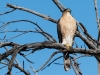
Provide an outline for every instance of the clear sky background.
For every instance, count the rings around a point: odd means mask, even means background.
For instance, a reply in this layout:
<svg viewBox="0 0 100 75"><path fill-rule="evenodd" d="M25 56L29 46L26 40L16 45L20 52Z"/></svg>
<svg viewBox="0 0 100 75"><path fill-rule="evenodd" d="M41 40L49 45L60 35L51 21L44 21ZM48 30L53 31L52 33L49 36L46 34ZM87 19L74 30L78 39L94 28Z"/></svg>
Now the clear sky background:
<svg viewBox="0 0 100 75"><path fill-rule="evenodd" d="M59 0L66 8L70 8L72 11L72 13L71 13L76 20L83 23L86 28L92 37L93 36L96 40L98 35L96 19L95 15L94 4L93 0ZM0 13L10 10L12 10L9 8L4 6L8 3L24 7L38 12L49 16L57 20L61 17L62 14L55 4L54 4L52 0L1 0L0 5ZM49 21L43 19L37 16L30 13L23 11L17 10L9 14L0 16L0 21L5 22L5 23L14 20L19 20L23 19L26 20L30 20L39 24L40 27L44 29L44 31L48 32L50 34L58 41L56 29L56 24L53 23ZM2 39L6 34L6 39L10 39L8 40L9 42L12 41L21 44L29 43L40 42L44 41L45 39L42 35L35 33L29 33L21 36L11 40L10 41L11 37L18 35L20 33L11 33L5 32L7 33L0 33L0 38ZM25 69L31 71L30 66L37 70L49 57L52 53L53 52L57 50L51 49L43 49L45 50L38 51L33 54L32 54L27 57L28 58L34 62L36 64L25 63ZM95 58L93 57L83 57L77 60L79 62L81 71L82 71L83 75L97 75L97 62ZM72 70L68 71L69 72L64 71L63 65L59 65L53 64L52 65L44 70L39 72L38 75L75 75L75 74L72 68L70 69ZM29 23L26 23L22 22L20 23L14 23L7 26L4 30L16 30L16 28L19 30L34 30L35 26ZM79 49L82 45L84 48L84 44L80 39L76 38L75 41L78 45ZM19 55L17 57L22 67L22 63L25 59ZM0 75L4 75L7 71L7 68L3 68L5 69L0 70ZM24 74L17 70L18 73L16 73L16 69L14 69L13 72L14 75L24 75ZM63 58L62 58L58 60L57 59L56 63L60 63L63 64ZM63 55L61 54L57 54L52 60L57 57ZM100 12L100 1L98 0L99 10L99 14ZM0 49L0 53L2 53L5 51L2 49ZM4 24L0 23L0 26ZM0 67L2 66L0 63ZM1 42L3 41L1 40L0 40Z"/></svg>

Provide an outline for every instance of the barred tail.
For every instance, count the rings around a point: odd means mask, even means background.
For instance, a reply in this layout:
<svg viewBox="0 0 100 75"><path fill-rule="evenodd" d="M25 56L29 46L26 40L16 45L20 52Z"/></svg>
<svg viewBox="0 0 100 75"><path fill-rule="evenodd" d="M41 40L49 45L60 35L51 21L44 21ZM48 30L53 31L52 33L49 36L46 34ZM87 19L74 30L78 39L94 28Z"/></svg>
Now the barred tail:
<svg viewBox="0 0 100 75"><path fill-rule="evenodd" d="M71 62L69 57L69 53L67 52L68 53L64 54L64 67L65 71L71 70L70 69L70 64Z"/></svg>

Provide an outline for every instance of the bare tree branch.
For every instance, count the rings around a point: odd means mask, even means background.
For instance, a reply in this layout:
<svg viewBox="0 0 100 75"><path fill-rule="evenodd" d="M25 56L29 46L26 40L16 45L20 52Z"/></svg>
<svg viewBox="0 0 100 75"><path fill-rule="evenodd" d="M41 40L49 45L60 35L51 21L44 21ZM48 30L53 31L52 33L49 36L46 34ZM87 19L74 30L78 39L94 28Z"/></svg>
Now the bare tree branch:
<svg viewBox="0 0 100 75"><path fill-rule="evenodd" d="M8 66L2 66L4 67L0 67L0 69L2 69Z"/></svg>
<svg viewBox="0 0 100 75"><path fill-rule="evenodd" d="M39 30L36 29L36 31L30 31L32 30L26 31L18 31L20 30L8 31L9 30L5 31L0 31L0 33L11 32L24 32L20 34L11 38L6 40L6 41L11 40L14 38L18 37L29 32L36 32L41 34L45 37L50 41L55 41L56 43L56 40L52 37L54 36L52 36L43 30L38 24L33 22L34 21L26 20L15 20L13 21L9 21L11 22L3 23L5 24L0 27L1 28L3 28L12 23L21 22L28 22L32 24L33 24L39 28Z"/></svg>
<svg viewBox="0 0 100 75"><path fill-rule="evenodd" d="M43 70L48 67L54 62L59 59L63 57L64 56L59 56L61 57L58 57L55 59L42 69Z"/></svg>
<svg viewBox="0 0 100 75"><path fill-rule="evenodd" d="M0 48L2 47L9 46L13 46L11 47L16 46L21 46L19 44L11 42L0 42Z"/></svg>
<svg viewBox="0 0 100 75"><path fill-rule="evenodd" d="M33 64L35 63L33 62L27 58L25 57L27 56L20 54L22 53L18 53L21 55L29 62Z"/></svg>
<svg viewBox="0 0 100 75"><path fill-rule="evenodd" d="M13 68L14 67L18 69L24 73L24 74L29 75L31 75L24 70L18 65L17 64L13 64ZM1 62L0 60L0 63L8 66L8 64L4 62ZM7 61L11 61L7 58L6 59Z"/></svg>
<svg viewBox="0 0 100 75"><path fill-rule="evenodd" d="M94 4L96 16L96 18L98 29L98 42L100 43L100 23L98 11L97 0L94 0ZM100 60L98 63L98 75L100 75ZM100 49L100 44L99 44L98 43L97 48Z"/></svg>
<svg viewBox="0 0 100 75"><path fill-rule="evenodd" d="M0 14L0 16L6 14L10 13L16 10L17 9L13 9L11 10Z"/></svg>
<svg viewBox="0 0 100 75"><path fill-rule="evenodd" d="M48 65L48 62L52 59L55 54L62 53L59 51L57 51L53 53L52 54L48 60L37 70L35 71L38 72L44 68L47 63Z"/></svg>
<svg viewBox="0 0 100 75"><path fill-rule="evenodd" d="M83 75L79 73L77 69L75 64L71 61L71 63L72 67L75 72L76 75Z"/></svg>
<svg viewBox="0 0 100 75"><path fill-rule="evenodd" d="M52 36L46 32L42 31L41 33L38 29L37 31L40 33L50 41L58 42L53 38L53 36Z"/></svg>
<svg viewBox="0 0 100 75"><path fill-rule="evenodd" d="M60 10L62 12L65 10L63 9L67 9L57 0L53 0L53 1Z"/></svg>
<svg viewBox="0 0 100 75"><path fill-rule="evenodd" d="M87 46L91 49L97 49L94 45L94 44L90 42L92 41L90 41L83 36L79 31L76 31L76 35L82 39Z"/></svg>
<svg viewBox="0 0 100 75"><path fill-rule="evenodd" d="M37 24L37 23L34 22L29 20L12 20L14 21L10 21L6 23L3 23L2 27L1 25L0 28L3 28L12 23L21 22L27 22L32 24L38 27L39 28Z"/></svg>
<svg viewBox="0 0 100 75"><path fill-rule="evenodd" d="M76 62L75 54L73 58L72 56L72 59L71 64L76 74L77 75L82 75L82 73L79 67L79 65L77 61Z"/></svg>
<svg viewBox="0 0 100 75"><path fill-rule="evenodd" d="M17 52L19 52L29 48L34 48L32 49L37 50L47 48L48 48L52 49L50 48L54 49L58 49L56 50L60 49L61 52L65 52L74 53L79 53L93 55L99 55L100 52L99 49L94 49L96 50L92 49L85 49L79 48L75 48L69 51L68 51L66 46L63 46L63 45L59 43L55 43L51 41L43 41L45 42L40 42L27 44L16 47L13 48L7 52L4 52L4 53L0 55L0 60L2 60L6 57L12 54L13 54L13 52L17 50ZM9 45L8 43L6 44L7 43L3 44L3 46L8 44Z"/></svg>
<svg viewBox="0 0 100 75"><path fill-rule="evenodd" d="M22 67L18 65L13 63L13 67L16 67L17 68L25 74L27 75L31 75L26 71L22 68ZM6 58L4 58L8 61L10 61L10 59ZM9 64L4 64L7 65Z"/></svg>
<svg viewBox="0 0 100 75"><path fill-rule="evenodd" d="M5 40L8 41L10 40L11 42L11 40L20 36L29 32L24 32L22 33L10 38L10 39Z"/></svg>
<svg viewBox="0 0 100 75"><path fill-rule="evenodd" d="M87 37L87 39L90 39L94 42L98 44L100 44L96 39L92 38L92 37L88 32L87 30L82 23L79 23L83 31L83 32Z"/></svg>
<svg viewBox="0 0 100 75"><path fill-rule="evenodd" d="M43 18L54 23L58 23L56 22L58 21L50 17L43 14L41 14L32 10L18 6L10 4L7 4L7 8L8 7L20 10L28 12L38 16Z"/></svg>
<svg viewBox="0 0 100 75"><path fill-rule="evenodd" d="M30 67L34 73L36 75L38 75L34 68L30 66Z"/></svg>
<svg viewBox="0 0 100 75"><path fill-rule="evenodd" d="M97 4L97 0L94 0L94 4L96 16L97 21L96 19L98 27L100 27L99 19L98 8Z"/></svg>
<svg viewBox="0 0 100 75"><path fill-rule="evenodd" d="M13 63L18 53L18 51L16 49L12 55L12 57L10 61L9 62L8 67L8 71L7 75L11 75L11 74Z"/></svg>
<svg viewBox="0 0 100 75"><path fill-rule="evenodd" d="M27 33L31 32L35 33L39 33L43 35L44 37L50 41L58 42L52 37L54 36L52 36L48 33L44 31L41 31L36 29L36 31L30 30L23 31L21 30L10 30L12 31L8 30L6 32L23 32L22 33L10 38L11 39L6 39L6 41L8 41L20 36ZM0 33L6 33L4 32L6 31L0 31Z"/></svg>

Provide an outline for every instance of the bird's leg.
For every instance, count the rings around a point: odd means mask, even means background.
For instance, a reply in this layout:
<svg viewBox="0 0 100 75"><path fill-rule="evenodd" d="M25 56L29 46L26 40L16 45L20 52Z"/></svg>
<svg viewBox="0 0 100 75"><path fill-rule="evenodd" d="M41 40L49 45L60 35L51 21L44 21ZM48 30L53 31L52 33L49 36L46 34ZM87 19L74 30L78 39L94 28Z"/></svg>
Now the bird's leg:
<svg viewBox="0 0 100 75"><path fill-rule="evenodd" d="M66 47L67 45L68 50L71 50L72 46L68 45L70 44L65 44Z"/></svg>

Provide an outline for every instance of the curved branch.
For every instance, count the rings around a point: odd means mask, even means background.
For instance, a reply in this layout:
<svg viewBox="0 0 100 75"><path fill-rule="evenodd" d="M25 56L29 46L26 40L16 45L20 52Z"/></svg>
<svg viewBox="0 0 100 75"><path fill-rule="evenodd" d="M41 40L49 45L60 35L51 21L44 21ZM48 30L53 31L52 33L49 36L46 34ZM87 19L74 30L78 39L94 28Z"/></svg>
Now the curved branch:
<svg viewBox="0 0 100 75"><path fill-rule="evenodd" d="M3 28L12 23L21 22L28 22L32 24L33 24L38 27L37 23L34 22L29 20L15 20L5 23L4 22L2 26L0 26L0 28Z"/></svg>
<svg viewBox="0 0 100 75"><path fill-rule="evenodd" d="M43 35L45 37L50 41L52 41L56 42L56 40L52 37L54 36L52 36L46 32L36 23L32 21L28 20L13 20L15 21L12 21L8 22L3 24L5 25L0 26L0 28L3 28L12 23L21 22L28 22L32 24L33 24L38 27L39 30L36 29L36 31L30 31L32 30L26 31L19 31L18 29L13 31L6 31L7 32L24 32L20 34L9 39L6 40L9 40L15 38L21 35L25 34L29 32L34 32L39 33ZM0 31L0 33L4 33L5 31Z"/></svg>

